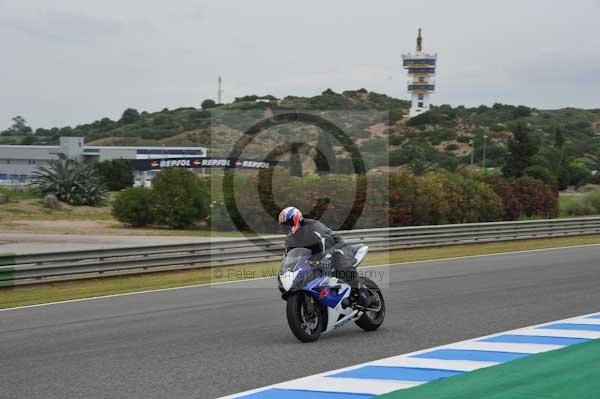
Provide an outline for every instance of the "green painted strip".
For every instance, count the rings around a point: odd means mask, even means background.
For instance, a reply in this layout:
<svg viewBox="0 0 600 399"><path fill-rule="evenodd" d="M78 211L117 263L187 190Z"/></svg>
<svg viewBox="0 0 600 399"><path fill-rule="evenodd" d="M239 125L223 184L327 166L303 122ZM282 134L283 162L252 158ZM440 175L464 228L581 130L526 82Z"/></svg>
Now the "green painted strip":
<svg viewBox="0 0 600 399"><path fill-rule="evenodd" d="M15 269L7 266L16 265L16 253L0 253L0 287L10 287L14 285L14 279Z"/></svg>
<svg viewBox="0 0 600 399"><path fill-rule="evenodd" d="M0 253L0 266L15 265L16 263L16 254L14 253Z"/></svg>
<svg viewBox="0 0 600 399"><path fill-rule="evenodd" d="M600 390L600 339L585 343L574 345L557 350L531 356L495 366L435 381L413 388L398 391L377 397L381 399L540 399L561 399L568 398L587 399L598 398Z"/></svg>

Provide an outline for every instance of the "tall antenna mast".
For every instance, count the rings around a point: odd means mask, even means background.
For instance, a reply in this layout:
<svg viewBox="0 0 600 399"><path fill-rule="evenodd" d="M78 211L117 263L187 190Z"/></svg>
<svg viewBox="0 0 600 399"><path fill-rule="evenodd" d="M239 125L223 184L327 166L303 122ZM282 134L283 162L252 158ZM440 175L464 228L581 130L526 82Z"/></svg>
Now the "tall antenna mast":
<svg viewBox="0 0 600 399"><path fill-rule="evenodd" d="M218 100L218 104L222 104L222 95L223 91L222 86L222 79L220 75L218 78L218 97L217 95Z"/></svg>

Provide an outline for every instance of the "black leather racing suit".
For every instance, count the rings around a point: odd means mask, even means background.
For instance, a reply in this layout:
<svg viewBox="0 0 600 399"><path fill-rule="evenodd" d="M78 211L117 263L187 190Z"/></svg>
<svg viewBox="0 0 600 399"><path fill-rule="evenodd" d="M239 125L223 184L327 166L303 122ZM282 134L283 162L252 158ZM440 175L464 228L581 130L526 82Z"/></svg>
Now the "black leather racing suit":
<svg viewBox="0 0 600 399"><path fill-rule="evenodd" d="M354 289L358 288L359 284L356 270L353 265L354 259L350 246L346 243L328 227L316 220L310 219L304 219L301 223L301 228L291 236L287 236L285 246L286 253L290 250L296 248L305 248L310 249L313 255L324 253L330 253L332 256L332 264L335 276L345 281Z"/></svg>

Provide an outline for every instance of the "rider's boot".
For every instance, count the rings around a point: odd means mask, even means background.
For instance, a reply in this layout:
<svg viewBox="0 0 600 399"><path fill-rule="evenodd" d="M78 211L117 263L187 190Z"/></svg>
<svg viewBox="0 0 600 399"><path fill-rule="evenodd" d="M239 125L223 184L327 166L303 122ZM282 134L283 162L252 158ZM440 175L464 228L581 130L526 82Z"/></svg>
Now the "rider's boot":
<svg viewBox="0 0 600 399"><path fill-rule="evenodd" d="M353 306L357 304L361 304L361 292L360 288L354 287L356 288L351 288L350 294L348 298L345 298L342 302L342 306L343 308L347 308Z"/></svg>

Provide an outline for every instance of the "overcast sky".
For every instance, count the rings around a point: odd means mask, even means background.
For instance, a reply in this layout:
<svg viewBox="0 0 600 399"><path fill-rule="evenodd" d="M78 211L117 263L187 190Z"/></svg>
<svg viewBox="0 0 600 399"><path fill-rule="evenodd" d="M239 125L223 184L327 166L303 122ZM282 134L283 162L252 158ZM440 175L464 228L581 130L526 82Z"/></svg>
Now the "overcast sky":
<svg viewBox="0 0 600 399"><path fill-rule="evenodd" d="M423 26L425 50L439 54L439 70L433 104L476 105L498 102L529 105L541 108L577 107L600 108L600 0L501 0L410 0L361 1L349 0L293 1L279 0L170 0L0 0L0 129L10 125L10 117L22 114L34 128L73 125L92 121L106 116L117 119L126 107L149 111L186 106L198 106L204 98L216 98L218 74L223 76L225 101L248 94L313 96L328 88L338 91L363 88L401 98L408 98L401 54L414 50L417 27Z"/></svg>

